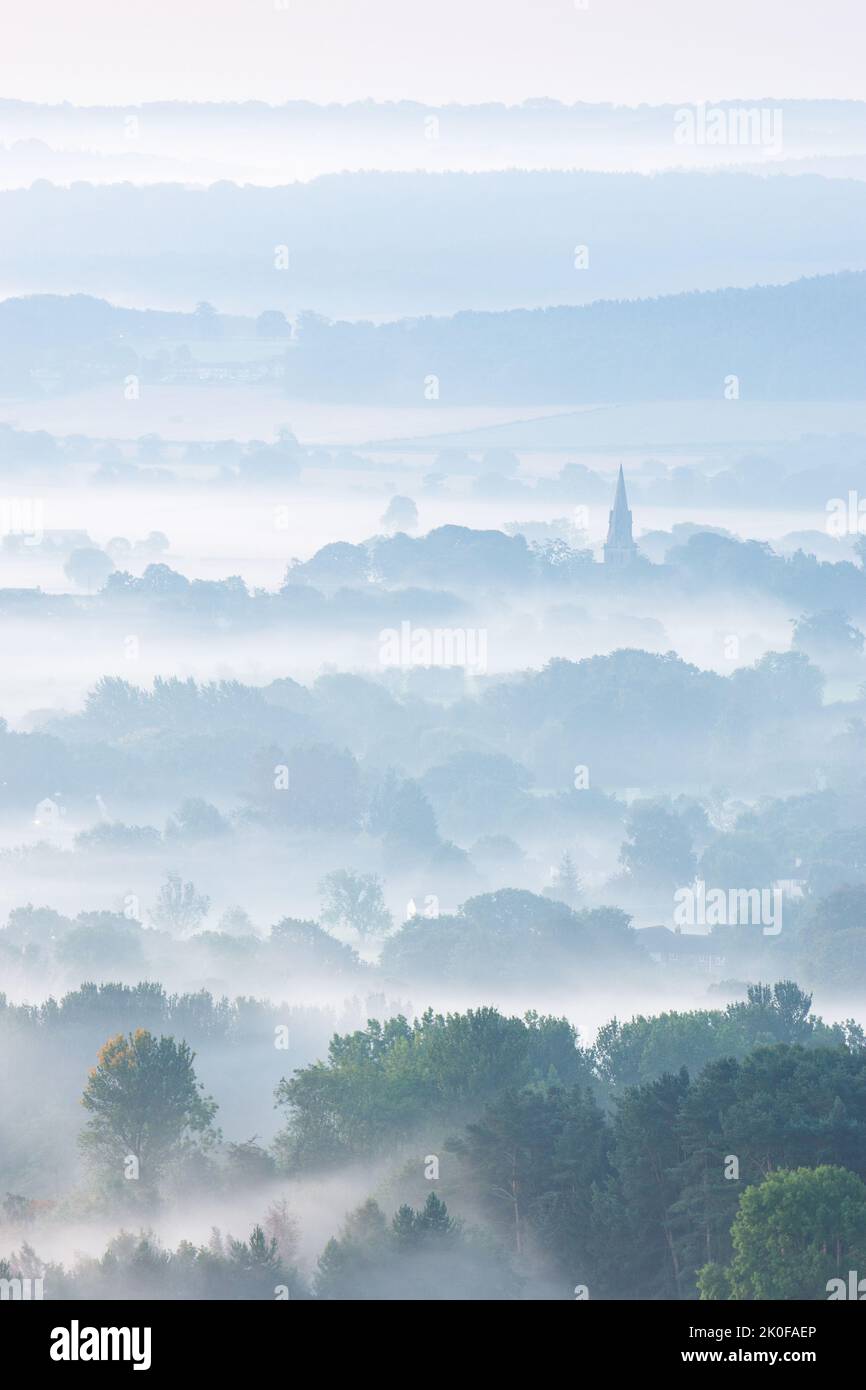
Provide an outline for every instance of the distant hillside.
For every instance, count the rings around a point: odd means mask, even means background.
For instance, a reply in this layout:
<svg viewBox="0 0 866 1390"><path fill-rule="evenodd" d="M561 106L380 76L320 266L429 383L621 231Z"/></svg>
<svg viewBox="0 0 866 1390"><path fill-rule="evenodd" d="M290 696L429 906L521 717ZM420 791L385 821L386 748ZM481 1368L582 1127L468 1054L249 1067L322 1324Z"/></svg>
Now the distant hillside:
<svg viewBox="0 0 866 1390"><path fill-rule="evenodd" d="M220 359L229 361L237 357L236 338L255 339L255 321L221 316L203 323L196 314L123 308L93 296L78 294L61 296L48 294L8 298L0 303L0 395L24 396L77 389L103 381L122 383L127 373L143 371L145 358L150 358L147 379L159 381L167 346L193 343L197 361ZM261 343L263 350L282 357L284 342Z"/></svg>
<svg viewBox="0 0 866 1390"><path fill-rule="evenodd" d="M840 455L840 435L851 449L858 438L861 456L866 460L866 396L860 400L766 402L740 399L735 406L725 400L670 400L590 407L570 412L423 436L367 442L364 446L382 452L429 454L441 450L479 451L505 449L518 453L623 454L633 451L644 455L649 450L690 453L697 448L744 449L772 444L790 446L806 441L834 440L833 459Z"/></svg>
<svg viewBox="0 0 866 1390"><path fill-rule="evenodd" d="M51 177L61 181L126 177L134 181L231 180L272 184L346 170L381 169L652 169L745 162L764 163L768 152L760 146L682 145L672 139L680 103L629 106L539 99L512 105L500 104L430 106L412 101L315 104L299 100L272 107L262 102L226 103L159 102L125 107L50 105L8 100L0 101L0 121L10 156L0 149L0 176L14 186L27 179L26 161L32 163L31 177ZM782 100L765 98L722 101L716 109L740 111L768 107L782 114L784 159L813 158L820 172L829 172L820 162L841 155L866 153L866 102Z"/></svg>
<svg viewBox="0 0 866 1390"><path fill-rule="evenodd" d="M289 397L313 401L429 407L431 435L438 406L521 406L647 402L708 402L715 411L654 417L652 439L675 447L712 439L734 442L798 438L801 434L863 432L861 415L832 417L800 408L784 419L784 402L866 401L866 272L803 279L790 284L692 293L634 301L602 301L585 306L404 319L380 325L301 315L292 342L277 338L262 343L260 355L275 363ZM184 377L171 343L190 345L195 363L235 362L240 338L247 359L257 330L253 320L222 315L212 323L192 314L126 309L89 296L39 295L0 301L0 392L25 395L35 379L51 378L60 391L108 380L121 382L126 372L143 370L149 383L172 382ZM613 438L607 412L595 412L531 426L532 445L515 424L483 441L484 446L570 448L649 444L644 417L618 418ZM723 412L738 390L738 404L776 403L773 419ZM457 438L444 442L481 446L481 440Z"/></svg>
<svg viewBox="0 0 866 1390"><path fill-rule="evenodd" d="M18 353L31 348L87 346L109 339L124 337L183 338L196 332L193 314L165 311L129 309L111 304L106 300L83 294L59 295L47 294L8 298L0 303L0 341L7 351Z"/></svg>
<svg viewBox="0 0 866 1390"><path fill-rule="evenodd" d="M301 321L298 346L289 359L289 391L303 398L421 402L427 389L449 404L648 401L698 399L724 401L726 389L745 401L856 400L866 398L866 273L807 278L788 285L688 294L634 302L601 302L588 306L408 320L378 326L367 323L330 323L308 316Z"/></svg>
<svg viewBox="0 0 866 1390"><path fill-rule="evenodd" d="M87 292L121 303L189 310L201 299L231 313L310 310L341 318L387 318L421 314L589 303L600 298L635 298L693 290L787 282L802 276L866 268L866 185L862 181L804 176L766 177L748 173L612 174L514 171L506 173L359 173L323 177L310 183L268 188L219 183L205 190L164 184L149 187L35 184L29 189L0 192L0 284L4 293Z"/></svg>

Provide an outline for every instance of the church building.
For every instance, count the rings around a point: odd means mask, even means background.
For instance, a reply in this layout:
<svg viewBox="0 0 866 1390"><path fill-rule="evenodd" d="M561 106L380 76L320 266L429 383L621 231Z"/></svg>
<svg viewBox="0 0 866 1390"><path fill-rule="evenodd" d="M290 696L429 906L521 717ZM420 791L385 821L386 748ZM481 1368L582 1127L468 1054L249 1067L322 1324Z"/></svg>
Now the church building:
<svg viewBox="0 0 866 1390"><path fill-rule="evenodd" d="M632 514L628 506L623 470L620 465L613 507L609 514L609 526L607 539L604 545L604 563L623 568L633 563L638 558L638 551L632 535Z"/></svg>

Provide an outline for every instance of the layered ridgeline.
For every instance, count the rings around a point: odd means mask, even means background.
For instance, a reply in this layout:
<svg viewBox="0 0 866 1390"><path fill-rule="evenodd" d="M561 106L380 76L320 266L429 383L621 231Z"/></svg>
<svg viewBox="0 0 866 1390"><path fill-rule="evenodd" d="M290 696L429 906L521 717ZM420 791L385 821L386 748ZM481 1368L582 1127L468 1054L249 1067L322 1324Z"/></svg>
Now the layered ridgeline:
<svg viewBox="0 0 866 1390"><path fill-rule="evenodd" d="M845 273L804 279L788 285L696 292L641 301L602 301L586 306L484 313L462 312L448 319L429 317L383 324L330 322L305 314L298 323L297 348L289 360L287 381L290 394L339 400L379 399L407 403L430 397L452 403L587 403L692 399L778 401L862 399L865 388L863 309L866 304L866 274Z"/></svg>
<svg viewBox="0 0 866 1390"><path fill-rule="evenodd" d="M328 103L293 101L274 106L261 102L147 102L135 107L52 105L14 100L0 101L6 147L0 151L0 181L15 188L39 177L65 182L81 179L145 182L232 179L276 184L342 170L443 168L466 170L521 168L648 169L758 163L763 167L864 176L866 172L866 106L861 102L745 99L689 107L674 103L636 106L578 102L569 105L542 97L511 106L496 102L437 106L413 101Z"/></svg>
<svg viewBox="0 0 866 1390"><path fill-rule="evenodd" d="M595 300L789 281L807 275L866 268L862 229L866 215L866 183L855 179L725 172L621 173L511 170L504 172L365 172L338 174L272 187L216 182L207 187L75 184L65 188L42 181L0 193L0 253L5 294L84 291L126 303L181 309L209 299L221 310L254 314L271 306L293 314L305 308L337 317L375 317L585 303Z"/></svg>
<svg viewBox="0 0 866 1390"><path fill-rule="evenodd" d="M47 373L55 390L122 379L139 370L151 382L186 380L206 361L211 370L221 359L234 368L253 340L269 359L259 373L262 381L280 381L288 395L300 399L430 406L483 403L509 405L698 400L747 404L764 401L858 401L865 395L866 272L811 277L785 285L697 292L638 301L600 301L589 305L406 319L385 323L328 319L302 312L292 324L271 306L258 319L219 315L203 304L197 313L126 310L88 296L29 296L0 303L0 393L18 395L43 388Z"/></svg>

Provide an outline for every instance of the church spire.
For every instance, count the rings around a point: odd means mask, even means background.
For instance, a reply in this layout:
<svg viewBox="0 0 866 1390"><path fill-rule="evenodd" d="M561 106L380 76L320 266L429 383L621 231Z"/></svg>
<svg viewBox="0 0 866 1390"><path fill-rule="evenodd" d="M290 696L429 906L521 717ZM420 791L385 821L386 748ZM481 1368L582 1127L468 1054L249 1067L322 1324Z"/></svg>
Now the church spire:
<svg viewBox="0 0 866 1390"><path fill-rule="evenodd" d="M623 469L620 464L613 507L609 514L609 526L607 539L604 548L604 563L622 566L632 563L637 556L637 550L632 533L632 514L628 505Z"/></svg>

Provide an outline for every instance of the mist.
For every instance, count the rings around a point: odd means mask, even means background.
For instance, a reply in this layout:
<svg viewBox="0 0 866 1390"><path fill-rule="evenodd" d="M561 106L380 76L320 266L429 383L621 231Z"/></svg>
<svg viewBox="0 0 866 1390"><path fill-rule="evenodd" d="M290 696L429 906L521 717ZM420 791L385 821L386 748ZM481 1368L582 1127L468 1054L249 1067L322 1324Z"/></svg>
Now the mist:
<svg viewBox="0 0 866 1390"><path fill-rule="evenodd" d="M116 16L53 60L66 20L55 15L40 52L23 18L10 34L8 97L0 103L0 971L0 1297L104 1302L375 1301L817 1302L866 1260L866 408L864 389L866 106L852 96L840 34L788 24L761 68L756 44L689 42L694 23L672 0L649 32L634 6L502 10L470 64L480 16L430 22L424 73L392 8L256 14L243 28L218 5L190 65L160 4L115 77L104 63Z"/></svg>

